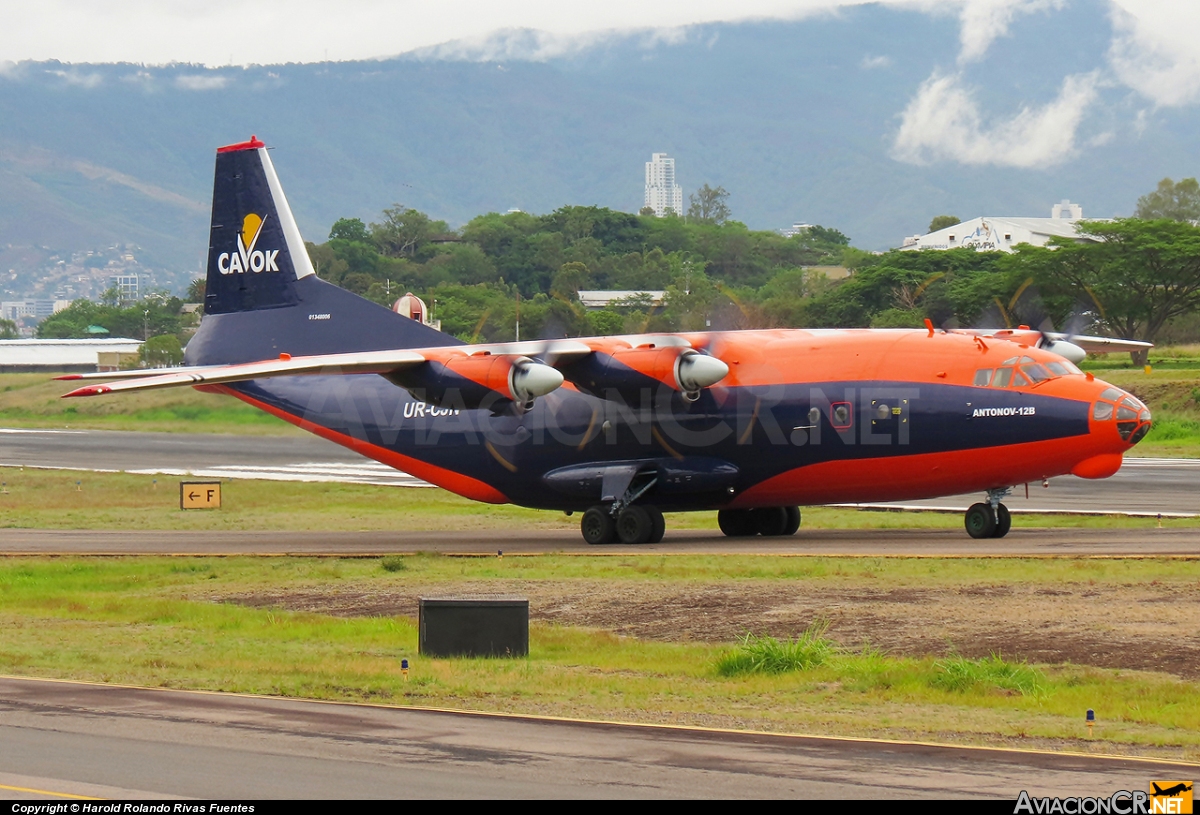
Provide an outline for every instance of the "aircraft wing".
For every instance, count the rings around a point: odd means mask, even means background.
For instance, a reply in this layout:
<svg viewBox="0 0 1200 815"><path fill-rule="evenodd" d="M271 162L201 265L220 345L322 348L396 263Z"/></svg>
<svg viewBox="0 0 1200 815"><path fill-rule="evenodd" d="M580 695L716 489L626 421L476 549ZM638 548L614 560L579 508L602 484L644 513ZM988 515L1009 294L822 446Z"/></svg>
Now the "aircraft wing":
<svg viewBox="0 0 1200 815"><path fill-rule="evenodd" d="M64 398L173 387L221 384L282 376L318 374L365 374L398 375L403 387L411 387L404 372L434 361L503 395L525 399L543 395L559 387L565 379L583 375L572 370L571 365L597 353L620 359L622 365L660 380L691 394L720 380L729 372L724 362L697 352L687 338L673 334L649 334L595 338L447 346L292 357L282 353L279 358L240 364L65 375L62 380L107 380L105 384L89 385L65 394ZM592 370L588 375L594 383L598 373ZM419 377L410 381L420 385Z"/></svg>

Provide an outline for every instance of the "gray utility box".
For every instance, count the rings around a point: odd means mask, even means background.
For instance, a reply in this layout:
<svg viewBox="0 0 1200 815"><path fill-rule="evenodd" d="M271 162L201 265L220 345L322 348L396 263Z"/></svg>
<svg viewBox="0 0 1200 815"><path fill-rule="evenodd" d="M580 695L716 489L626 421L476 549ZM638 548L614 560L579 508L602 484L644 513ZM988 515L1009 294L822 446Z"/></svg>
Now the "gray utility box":
<svg viewBox="0 0 1200 815"><path fill-rule="evenodd" d="M419 598L419 654L436 657L481 656L505 657L510 656L527 656L528 650L529 601L523 598Z"/></svg>

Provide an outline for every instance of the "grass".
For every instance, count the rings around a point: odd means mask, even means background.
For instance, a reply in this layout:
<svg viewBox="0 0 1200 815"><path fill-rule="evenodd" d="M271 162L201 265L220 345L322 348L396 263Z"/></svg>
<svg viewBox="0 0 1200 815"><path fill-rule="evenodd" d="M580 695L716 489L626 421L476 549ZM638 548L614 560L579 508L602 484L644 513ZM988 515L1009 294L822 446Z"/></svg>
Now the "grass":
<svg viewBox="0 0 1200 815"><path fill-rule="evenodd" d="M723 676L735 676L754 673L775 674L807 670L825 664L837 651L836 644L825 636L830 624L825 620L815 622L794 640L781 640L768 636L756 636L748 632L736 648L718 659L716 665L717 673Z"/></svg>
<svg viewBox="0 0 1200 815"><path fill-rule="evenodd" d="M341 585L376 593L412 580L539 579L608 579L627 582L632 590L640 580L757 579L786 576L802 592L806 580L862 584L864 570L877 570L899 584L928 585L962 580L1019 581L1106 580L1137 584L1164 579L1192 585L1200 578L1200 563L1192 561L893 561L873 565L857 560L691 556L675 558L572 558L561 556L475 560L413 555L401 571L388 571L379 560L147 558L0 559L0 673L144 685L563 716L799 732L1200 758L1200 693L1196 683L1161 674L1106 670L1079 665L1031 666L990 658L976 661L817 648L820 657L788 660L797 670L724 673L719 666L731 643L641 641L600 630L533 623L529 658L508 660L431 659L418 655L416 622L407 617L340 617L217 601L239 593ZM1090 706L1100 717L1095 741L1087 742L1082 713ZM815 643L829 637L818 624L797 639ZM400 677L399 659L410 659L410 681ZM748 639L731 650L762 647L761 641ZM794 650L781 642L765 649L783 653Z"/></svg>
<svg viewBox="0 0 1200 815"><path fill-rule="evenodd" d="M80 383L57 381L50 374L0 374L0 424L11 427L92 429L167 432L195 432L249 435L290 435L304 433L287 423L228 396L202 393L191 388L177 388L80 399L65 400L60 398Z"/></svg>
<svg viewBox="0 0 1200 815"><path fill-rule="evenodd" d="M1013 663L1005 661L999 654L994 653L986 657L973 660L957 655L945 660L938 661L935 665L939 672L933 682L935 686L957 692L964 692L980 687L1014 691L1024 695L1036 695L1045 691L1047 685L1044 673L1024 662Z"/></svg>
<svg viewBox="0 0 1200 815"><path fill-rule="evenodd" d="M389 530L578 529L578 515L478 503L438 489L331 483L280 482L248 479L223 482L221 510L180 511L177 477L6 467L0 469L0 528L127 530L279 530L284 531ZM802 530L833 529L962 529L960 513L868 511L830 507L804 508ZM1016 528L1046 527L1151 529L1155 519L1114 516L1018 515L1013 517ZM711 512L669 513L668 530L716 529L716 514ZM1200 518L1162 520L1165 527L1200 527Z"/></svg>

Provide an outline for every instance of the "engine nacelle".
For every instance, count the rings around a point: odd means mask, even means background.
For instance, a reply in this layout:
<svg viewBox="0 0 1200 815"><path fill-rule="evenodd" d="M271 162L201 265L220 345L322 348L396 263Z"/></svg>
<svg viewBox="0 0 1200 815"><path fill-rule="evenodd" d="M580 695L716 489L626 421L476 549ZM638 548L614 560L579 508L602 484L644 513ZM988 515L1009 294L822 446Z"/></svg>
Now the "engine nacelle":
<svg viewBox="0 0 1200 815"><path fill-rule="evenodd" d="M565 377L555 369L524 357L483 354L453 357L444 363L433 361L388 375L389 380L409 391L414 397L435 405L471 409L500 407L510 402L526 410L537 397L546 395L561 386Z"/></svg>
<svg viewBox="0 0 1200 815"><path fill-rule="evenodd" d="M719 359L699 353L692 349L642 347L603 353L596 353L563 367L565 376L582 391L601 398L609 399L617 396L629 404L640 404L653 401L661 387L666 386L678 392L687 400L693 401L699 397L700 391L717 383L729 373L729 367Z"/></svg>

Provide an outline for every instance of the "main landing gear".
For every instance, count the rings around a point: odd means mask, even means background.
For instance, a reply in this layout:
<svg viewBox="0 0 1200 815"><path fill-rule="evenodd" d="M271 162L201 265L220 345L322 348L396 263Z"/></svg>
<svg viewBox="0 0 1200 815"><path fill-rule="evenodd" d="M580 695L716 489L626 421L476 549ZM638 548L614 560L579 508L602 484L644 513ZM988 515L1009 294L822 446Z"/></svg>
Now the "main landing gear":
<svg viewBox="0 0 1200 815"><path fill-rule="evenodd" d="M970 536L977 539L988 538L1000 538L1005 536L1011 528L1011 514L999 500L1012 492L1010 488L988 490L988 501L974 504L965 512L965 528Z"/></svg>
<svg viewBox="0 0 1200 815"><path fill-rule="evenodd" d="M728 537L744 537L757 535L770 536L790 536L797 532L801 523L801 513L798 506L724 510L718 511L718 525L722 532Z"/></svg>
<svg viewBox="0 0 1200 815"><path fill-rule="evenodd" d="M653 505L631 504L618 511L615 518L611 507L603 505L595 505L585 512L581 521L581 532L586 542L595 545L613 543L617 541L626 544L659 543L665 534L665 522L662 512Z"/></svg>

